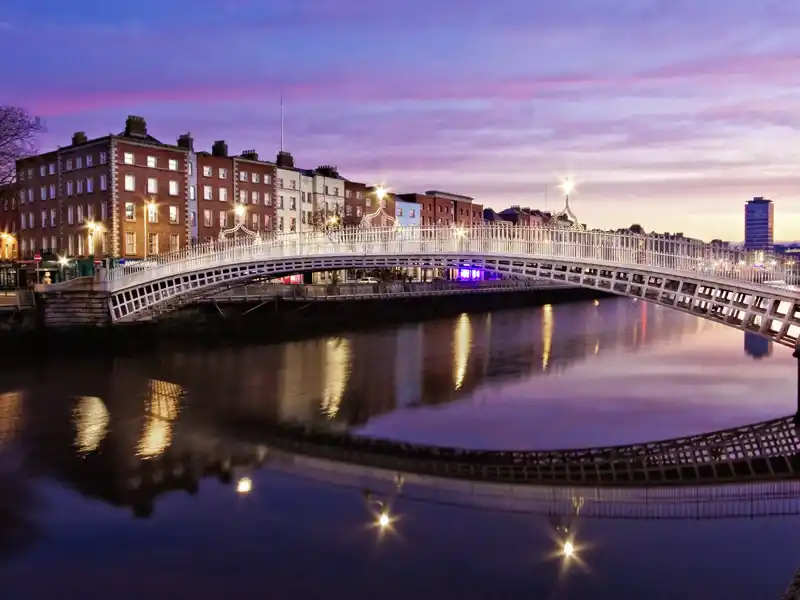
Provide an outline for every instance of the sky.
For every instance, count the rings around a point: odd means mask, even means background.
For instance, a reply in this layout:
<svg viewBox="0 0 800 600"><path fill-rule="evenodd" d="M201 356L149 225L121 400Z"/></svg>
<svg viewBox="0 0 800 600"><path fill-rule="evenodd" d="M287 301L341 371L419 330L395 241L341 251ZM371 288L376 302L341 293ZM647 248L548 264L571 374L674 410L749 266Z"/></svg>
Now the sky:
<svg viewBox="0 0 800 600"><path fill-rule="evenodd" d="M45 118L49 131L39 142L42 150L68 144L72 133L81 130L92 136L121 131L129 113L146 117L150 134L169 142L190 131L198 149L209 149L213 140L224 139L232 152L255 148L262 158L273 159L280 145L280 96L284 94L284 145L301 167L336 164L344 177L405 192L439 189L467 195L496 210L514 204L552 210L564 207L558 183L567 176L578 183L570 207L588 227L615 228L640 222L647 230L678 232L705 238L743 239L743 202L757 195L775 200L775 236L777 240L800 239L800 206L797 186L800 62L800 4L783 0L565 0L558 2L459 0L290 0L187 0L115 2L104 0L4 0L0 23L0 80L0 104L20 105Z"/></svg>

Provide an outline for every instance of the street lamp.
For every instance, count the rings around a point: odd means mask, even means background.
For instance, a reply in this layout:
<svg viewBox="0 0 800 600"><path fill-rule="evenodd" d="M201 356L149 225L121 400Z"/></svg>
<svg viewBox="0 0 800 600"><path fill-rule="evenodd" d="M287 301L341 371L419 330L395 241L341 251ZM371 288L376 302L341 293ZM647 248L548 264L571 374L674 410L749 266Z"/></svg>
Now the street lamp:
<svg viewBox="0 0 800 600"><path fill-rule="evenodd" d="M148 249L148 240L147 225L151 214L154 214L157 209L157 204L151 199L149 200L145 200L143 207L144 219L143 230L144 228L143 253L143 259L147 259Z"/></svg>
<svg viewBox="0 0 800 600"><path fill-rule="evenodd" d="M239 204L234 207L234 212L239 222L241 222L246 212L246 208L243 204Z"/></svg>

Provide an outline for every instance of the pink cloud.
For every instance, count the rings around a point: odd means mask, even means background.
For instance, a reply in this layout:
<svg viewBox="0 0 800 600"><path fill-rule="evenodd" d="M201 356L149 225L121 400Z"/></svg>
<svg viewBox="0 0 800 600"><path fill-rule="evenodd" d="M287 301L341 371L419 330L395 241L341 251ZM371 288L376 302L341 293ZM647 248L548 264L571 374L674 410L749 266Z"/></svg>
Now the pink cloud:
<svg viewBox="0 0 800 600"><path fill-rule="evenodd" d="M58 116L118 107L133 107L151 104L186 103L247 102L278 95L281 90L296 103L309 104L363 102L486 100L522 101L586 93L618 95L622 92L645 91L664 94L671 90L662 86L668 83L693 82L696 87L731 88L755 82L762 86L800 81L800 53L775 53L760 56L745 55L687 61L631 73L597 72L579 72L561 75L518 76L511 78L480 77L473 79L428 79L414 75L400 75L376 85L372 78L340 73L299 83L283 83L276 81L246 83L223 81L206 84L166 84L160 88L139 88L124 90L107 90L94 93L42 90L16 100L38 114L45 116ZM673 91L684 91L676 86Z"/></svg>

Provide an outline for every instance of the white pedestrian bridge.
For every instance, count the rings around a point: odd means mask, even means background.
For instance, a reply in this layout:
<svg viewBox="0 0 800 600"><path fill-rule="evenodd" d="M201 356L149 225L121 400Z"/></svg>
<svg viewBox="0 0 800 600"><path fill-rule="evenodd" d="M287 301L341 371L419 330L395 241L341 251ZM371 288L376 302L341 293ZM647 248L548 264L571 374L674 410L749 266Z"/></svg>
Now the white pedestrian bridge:
<svg viewBox="0 0 800 600"><path fill-rule="evenodd" d="M653 302L765 336L785 346L796 347L800 331L800 274L794 261L758 252L747 252L672 236L568 230L553 228L483 225L471 227L406 227L342 229L330 232L285 233L220 240L108 270L106 276L112 320L119 323L152 318L195 298L258 279L315 271L409 267L428 269L474 268L506 277L547 279Z"/></svg>

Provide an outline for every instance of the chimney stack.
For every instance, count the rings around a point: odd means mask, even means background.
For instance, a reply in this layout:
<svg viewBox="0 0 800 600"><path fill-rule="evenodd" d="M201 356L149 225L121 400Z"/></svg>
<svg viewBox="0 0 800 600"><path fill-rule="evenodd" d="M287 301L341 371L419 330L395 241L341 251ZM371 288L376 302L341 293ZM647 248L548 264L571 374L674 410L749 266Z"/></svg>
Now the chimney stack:
<svg viewBox="0 0 800 600"><path fill-rule="evenodd" d="M257 161L259 159L258 154L255 149L250 149L248 150L243 150L240 156L245 159L253 160Z"/></svg>
<svg viewBox="0 0 800 600"><path fill-rule="evenodd" d="M125 132L125 136L130 136L147 137L147 128L145 119L140 116L131 115L126 119Z"/></svg>
<svg viewBox="0 0 800 600"><path fill-rule="evenodd" d="M177 146L188 150L192 151L194 150L193 145L193 139L190 132L179 136L177 142Z"/></svg>
<svg viewBox="0 0 800 600"><path fill-rule="evenodd" d="M213 143L212 148L212 156L219 157L228 157L228 148L226 142L223 140L218 140Z"/></svg>
<svg viewBox="0 0 800 600"><path fill-rule="evenodd" d="M87 137L85 133L81 131L73 133L72 141L72 145L82 144L87 142Z"/></svg>
<svg viewBox="0 0 800 600"><path fill-rule="evenodd" d="M277 155L276 164L277 167L282 168L293 169L295 166L293 156L289 152L281 150Z"/></svg>

